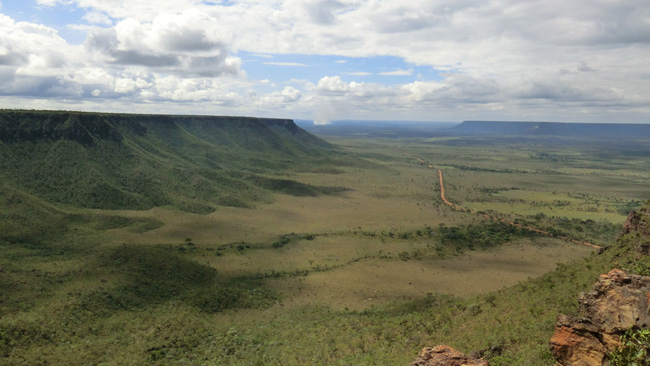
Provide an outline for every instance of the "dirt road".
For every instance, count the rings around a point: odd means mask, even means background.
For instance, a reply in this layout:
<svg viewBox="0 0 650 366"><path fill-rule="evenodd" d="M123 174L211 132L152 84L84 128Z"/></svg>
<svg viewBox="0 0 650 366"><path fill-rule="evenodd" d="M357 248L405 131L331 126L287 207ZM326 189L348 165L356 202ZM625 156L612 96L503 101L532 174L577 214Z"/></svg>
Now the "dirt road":
<svg viewBox="0 0 650 366"><path fill-rule="evenodd" d="M504 220L496 217L481 213L475 211L464 207L459 206L447 200L445 196L443 177L442 171L440 169L436 168L419 157L409 153L403 152L406 155L415 158L422 164L426 166L430 169L436 169L439 175L440 197L444 203L453 209L462 212L466 212L482 216L488 219L501 222L506 224L527 230L539 233L546 236L557 238L572 242L578 244L589 246L595 248L600 249L601 247L590 243L573 239L559 235L555 235L549 232L528 226Z"/></svg>

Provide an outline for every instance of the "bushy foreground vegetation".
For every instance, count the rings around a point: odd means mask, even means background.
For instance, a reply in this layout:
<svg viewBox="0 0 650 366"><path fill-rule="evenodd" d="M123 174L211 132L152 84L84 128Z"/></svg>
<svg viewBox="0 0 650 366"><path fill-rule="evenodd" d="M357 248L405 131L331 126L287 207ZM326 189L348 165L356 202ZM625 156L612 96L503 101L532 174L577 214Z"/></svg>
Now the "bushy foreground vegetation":
<svg viewBox="0 0 650 366"><path fill-rule="evenodd" d="M302 306L283 311L281 297L255 278L223 278L216 269L193 260L191 249L182 251L168 246L122 245L103 249L90 255L78 242L65 251L6 243L2 246L3 264L0 279L4 294L0 324L0 354L5 364L76 363L130 364L211 364L220 365L265 364L292 365L315 364L406 364L421 347L444 343L465 351L478 350L494 365L530 364L543 365L552 363L547 346L557 313L574 313L579 292L588 290L599 274L615 266L635 268L639 266L634 249L643 238L630 234L602 253L569 265L561 265L553 272L494 293L465 299L446 295L429 294L417 300L401 300L361 311L337 310L322 306ZM444 228L437 233L455 246L476 232L498 233L498 224L484 226ZM84 244L101 242L102 234L88 234ZM277 242L296 240L297 236L289 236Z"/></svg>
<svg viewBox="0 0 650 366"><path fill-rule="evenodd" d="M629 329L621 338L622 346L608 355L610 365L615 366L646 366L650 364L650 330L646 329Z"/></svg>

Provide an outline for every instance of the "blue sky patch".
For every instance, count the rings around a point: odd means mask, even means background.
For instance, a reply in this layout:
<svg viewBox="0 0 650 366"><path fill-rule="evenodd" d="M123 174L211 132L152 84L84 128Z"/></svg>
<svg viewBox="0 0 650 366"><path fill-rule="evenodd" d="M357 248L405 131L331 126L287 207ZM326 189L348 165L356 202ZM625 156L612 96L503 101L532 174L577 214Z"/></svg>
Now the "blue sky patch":
<svg viewBox="0 0 650 366"><path fill-rule="evenodd" d="M38 5L35 0L8 0L2 1L2 8L0 12L9 16L17 22L27 22L45 25L57 30L60 37L64 38L70 44L82 44L86 38L86 33L82 31L71 28L67 25L74 24L78 25L87 23L82 18L86 14L86 10L70 5L58 4L55 6Z"/></svg>
<svg viewBox="0 0 650 366"><path fill-rule="evenodd" d="M419 80L441 80L440 72L429 66L417 66L409 64L399 57L385 56L380 56L357 58L323 55L313 55L259 54L241 51L236 55L243 59L243 68L251 79L258 80L266 79L277 83L292 79L307 80L314 83L326 76L340 76L343 81L352 82L378 83L388 85L404 84Z"/></svg>

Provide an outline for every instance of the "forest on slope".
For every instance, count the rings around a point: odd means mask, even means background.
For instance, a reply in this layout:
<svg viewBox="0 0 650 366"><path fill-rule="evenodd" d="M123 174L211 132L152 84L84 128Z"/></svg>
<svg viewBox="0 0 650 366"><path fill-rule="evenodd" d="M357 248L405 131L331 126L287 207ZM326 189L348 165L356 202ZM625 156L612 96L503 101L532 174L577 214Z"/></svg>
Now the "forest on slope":
<svg viewBox="0 0 650 366"><path fill-rule="evenodd" d="M79 207L113 209L147 209L157 206L173 206L187 212L206 213L214 211L217 206L252 207L255 203L268 201L272 190L298 195L316 195L334 192L343 188L310 186L265 175L283 171L317 170L321 165L346 159L330 145L299 128L290 120L230 117L113 114L37 111L2 111L0 115L0 169L4 191L16 190L53 202Z"/></svg>

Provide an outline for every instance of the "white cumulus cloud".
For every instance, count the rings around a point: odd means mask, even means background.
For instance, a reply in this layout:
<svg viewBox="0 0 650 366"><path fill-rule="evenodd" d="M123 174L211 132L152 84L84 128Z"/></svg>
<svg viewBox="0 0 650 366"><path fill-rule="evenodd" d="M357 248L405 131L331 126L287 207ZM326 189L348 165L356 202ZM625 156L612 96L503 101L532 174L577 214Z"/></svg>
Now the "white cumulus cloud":
<svg viewBox="0 0 650 366"><path fill-rule="evenodd" d="M348 92L350 89L350 85L342 80L339 76L325 76L319 80L316 89L318 92L326 94L340 94Z"/></svg>
<svg viewBox="0 0 650 366"><path fill-rule="evenodd" d="M231 36L230 32L222 27L217 19L198 9L188 9L179 14L160 14L150 22L142 22L132 18L127 18L119 22L112 28L99 28L90 31L85 45L89 51L103 57L107 63L121 65L135 65L157 70L194 77L198 76L207 77L226 75L241 75L241 59L230 55L228 49Z"/></svg>
<svg viewBox="0 0 650 366"><path fill-rule="evenodd" d="M405 70L401 69L391 71L383 72L378 73L383 76L409 76L413 74L413 68Z"/></svg>
<svg viewBox="0 0 650 366"><path fill-rule="evenodd" d="M98 25L109 26L113 24L113 22L105 13L94 11L93 11L86 13L82 18L91 24Z"/></svg>

